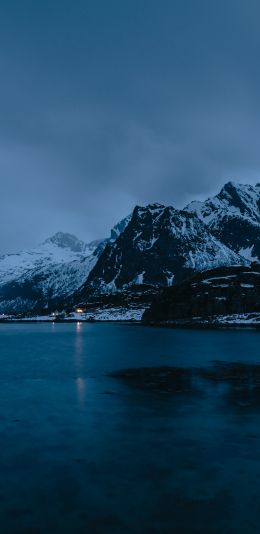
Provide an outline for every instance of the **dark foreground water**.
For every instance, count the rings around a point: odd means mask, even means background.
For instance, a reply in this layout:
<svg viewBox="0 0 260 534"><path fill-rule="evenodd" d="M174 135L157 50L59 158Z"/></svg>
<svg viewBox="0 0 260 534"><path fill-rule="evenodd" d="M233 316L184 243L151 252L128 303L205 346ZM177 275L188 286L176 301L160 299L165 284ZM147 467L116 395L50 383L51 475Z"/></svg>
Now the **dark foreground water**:
<svg viewBox="0 0 260 534"><path fill-rule="evenodd" d="M181 533L252 534L260 531L260 397L243 392L231 381L226 382L210 375L204 379L197 379L198 388L190 391L165 393L136 387L119 378L113 378L105 375L122 368L172 365L200 369L207 374L215 361L260 363L260 333L253 331L186 331L111 324L46 324L18 325L0 325L0 533L7 533Z"/></svg>

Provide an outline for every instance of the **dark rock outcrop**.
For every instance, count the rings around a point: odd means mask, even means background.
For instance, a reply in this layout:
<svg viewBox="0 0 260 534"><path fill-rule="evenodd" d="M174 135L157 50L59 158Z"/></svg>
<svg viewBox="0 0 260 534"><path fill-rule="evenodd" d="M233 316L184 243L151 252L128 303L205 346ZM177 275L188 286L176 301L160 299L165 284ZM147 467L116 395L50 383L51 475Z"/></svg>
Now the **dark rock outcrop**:
<svg viewBox="0 0 260 534"><path fill-rule="evenodd" d="M252 267L240 267L242 266L219 268L199 273L193 277L173 287L163 290L153 302L150 308L146 310L143 316L144 323L165 323L190 319L207 318L220 315L225 315L251 313L260 312L260 264L252 264Z"/></svg>

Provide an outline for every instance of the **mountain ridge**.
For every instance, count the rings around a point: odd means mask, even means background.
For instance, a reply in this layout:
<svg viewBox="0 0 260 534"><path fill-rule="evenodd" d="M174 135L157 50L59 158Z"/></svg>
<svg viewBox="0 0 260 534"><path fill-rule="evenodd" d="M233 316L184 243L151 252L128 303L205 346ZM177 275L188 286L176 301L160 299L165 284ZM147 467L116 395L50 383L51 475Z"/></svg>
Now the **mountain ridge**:
<svg viewBox="0 0 260 534"><path fill-rule="evenodd" d="M68 302L79 302L92 293L112 293L118 291L130 290L134 286L159 288L173 285L197 272L212 268L236 265L249 265L251 261L260 258L260 184L253 186L231 182L227 182L218 195L204 201L194 201L181 210L155 203L144 206L136 206L130 214L115 225L107 238L86 243L72 234L61 232L57 232L33 249L16 254L8 254L0 257L0 312L12 311L17 313L36 309L64 305Z"/></svg>

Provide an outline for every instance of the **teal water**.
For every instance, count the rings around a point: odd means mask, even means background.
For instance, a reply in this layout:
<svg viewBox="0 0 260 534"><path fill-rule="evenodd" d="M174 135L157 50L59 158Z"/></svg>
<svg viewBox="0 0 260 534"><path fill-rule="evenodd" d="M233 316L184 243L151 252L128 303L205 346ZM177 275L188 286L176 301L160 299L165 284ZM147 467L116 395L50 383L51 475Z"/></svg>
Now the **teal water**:
<svg viewBox="0 0 260 534"><path fill-rule="evenodd" d="M213 360L260 363L260 333L255 331L221 331L177 330L110 324L0 324L0 533L7 533L169 533L250 534L260 531L260 404L235 403L225 392L223 385L207 381L199 394L166 395L134 388L106 374L123 368L172 365L190 368L208 368Z"/></svg>

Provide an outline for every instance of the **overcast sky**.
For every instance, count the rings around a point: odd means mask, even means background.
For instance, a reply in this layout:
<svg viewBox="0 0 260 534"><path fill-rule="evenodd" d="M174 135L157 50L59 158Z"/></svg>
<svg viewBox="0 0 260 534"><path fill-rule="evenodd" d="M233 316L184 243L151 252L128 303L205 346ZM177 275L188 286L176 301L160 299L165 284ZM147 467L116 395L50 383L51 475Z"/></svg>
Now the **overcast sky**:
<svg viewBox="0 0 260 534"><path fill-rule="evenodd" d="M57 231L70 232L87 241L107 235L111 226L124 216L137 204L160 202L182 207L191 199L201 199L217 192L227 180L254 183L260 180L260 2L256 0L1 0L0 5L0 236L0 254L33 246Z"/></svg>

